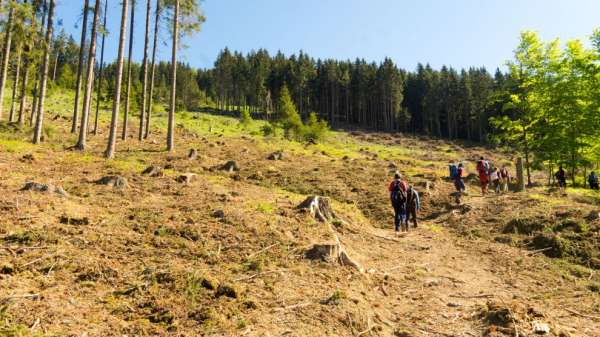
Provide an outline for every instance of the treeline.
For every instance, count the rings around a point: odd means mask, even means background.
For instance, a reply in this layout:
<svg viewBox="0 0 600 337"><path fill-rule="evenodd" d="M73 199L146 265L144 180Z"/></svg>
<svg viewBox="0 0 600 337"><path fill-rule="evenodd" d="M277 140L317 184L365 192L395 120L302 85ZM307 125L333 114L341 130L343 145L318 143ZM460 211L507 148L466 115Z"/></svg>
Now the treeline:
<svg viewBox="0 0 600 337"><path fill-rule="evenodd" d="M0 40L0 120L3 116L4 99L10 74L12 78L12 94L8 122L16 122L21 128L27 121L34 129L32 142L36 144L43 141L45 100L48 89L55 85L73 89L75 93L71 133L78 133L78 140L73 148L85 151L88 136L97 134L100 101L104 99L112 101L112 110L107 148L104 155L108 158L114 157L117 138L117 128L121 125L120 139L125 139L131 127L130 117L138 117L138 138L141 142L148 137L155 101L168 104L167 151L174 148L174 130L178 93L183 106L200 100L195 71L177 61L178 44L181 37L198 31L204 19L196 0L121 0L117 15L108 15L108 0L83 0L82 9L83 19L79 43L64 33L54 34L56 15L56 0L0 0L0 21L2 25ZM108 17L120 17L118 55L113 64L107 65L104 61L105 41L108 36L106 26ZM136 64L133 59L135 16L137 12L143 13L145 19L144 54L140 64ZM172 44L170 63L156 59L159 32L164 29L170 33ZM141 10L136 11L136 4L143 4ZM95 100L95 117L92 107Z"/></svg>
<svg viewBox="0 0 600 337"><path fill-rule="evenodd" d="M510 77L514 79L514 85L508 93L508 101L505 106L506 114L490 120L497 129L497 139L513 146L525 154L527 162L535 167L548 169L549 177L553 177L552 172L559 164L569 169L572 181L576 183L576 174L581 173L585 185L587 169L600 166L600 28L591 35L591 47L587 48L580 40L568 41L564 46L557 40L545 43L535 32L522 32L521 41L515 52L514 60L509 63ZM529 183L531 183L531 176L528 168Z"/></svg>
<svg viewBox="0 0 600 337"><path fill-rule="evenodd" d="M220 110L233 110L247 108L256 112L273 113L282 87L286 84L301 115L306 119L310 112L315 112L333 126L361 127L385 131L396 131L423 134L439 137L477 141L486 141L491 128L489 118L500 114L502 105L496 102L507 82L506 76L499 71L493 76L484 68L473 68L458 71L450 67L434 70L428 65L419 65L414 73L398 68L389 57L380 63L369 63L362 59L343 61L315 59L304 53L287 57L281 53L271 56L263 49L245 55L225 49L219 55L213 69L198 71L199 88L212 99Z"/></svg>

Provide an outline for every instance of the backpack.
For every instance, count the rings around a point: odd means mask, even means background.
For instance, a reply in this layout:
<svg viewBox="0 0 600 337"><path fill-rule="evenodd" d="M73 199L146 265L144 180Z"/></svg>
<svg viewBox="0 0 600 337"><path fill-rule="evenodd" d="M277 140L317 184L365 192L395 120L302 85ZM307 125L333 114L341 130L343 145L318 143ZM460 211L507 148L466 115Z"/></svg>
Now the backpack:
<svg viewBox="0 0 600 337"><path fill-rule="evenodd" d="M454 179L458 177L458 169L457 165L453 164L450 164L449 166L450 178Z"/></svg>
<svg viewBox="0 0 600 337"><path fill-rule="evenodd" d="M406 191L403 190L401 181L395 181L393 184L391 194L390 193L391 200L393 205L399 205L405 203L407 200L407 196Z"/></svg>

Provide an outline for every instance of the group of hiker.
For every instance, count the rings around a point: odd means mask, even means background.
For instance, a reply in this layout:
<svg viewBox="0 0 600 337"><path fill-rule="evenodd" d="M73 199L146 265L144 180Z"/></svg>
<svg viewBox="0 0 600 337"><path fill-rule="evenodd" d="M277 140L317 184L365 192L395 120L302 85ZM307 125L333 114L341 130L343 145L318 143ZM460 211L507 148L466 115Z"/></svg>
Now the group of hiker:
<svg viewBox="0 0 600 337"><path fill-rule="evenodd" d="M402 175L398 172L395 172L393 181L389 184L388 188L393 209L394 209L395 228L396 236L401 232L407 232L409 227L409 222L411 218L415 229L418 225L417 214L420 209L420 199L418 191L412 186L402 179Z"/></svg>
<svg viewBox="0 0 600 337"><path fill-rule="evenodd" d="M559 188L563 189L567 187L567 176L566 172L560 164L558 171L554 175L556 181ZM591 190L600 190L598 174L593 170L587 178L587 181Z"/></svg>
<svg viewBox="0 0 600 337"><path fill-rule="evenodd" d="M489 160L485 160L483 156L476 162L476 168L481 186L481 190L484 195L488 193L491 186L496 193L507 192L510 183L512 179L507 166L505 165L501 168L495 167ZM452 163L449 165L450 177L454 182L457 192L464 193L466 190L465 184L463 180L463 175L465 172L464 164L462 162L458 164Z"/></svg>
<svg viewBox="0 0 600 337"><path fill-rule="evenodd" d="M397 235L408 230L411 217L415 228L418 226L417 214L421 207L420 202L419 193L410 185L404 180L399 172L395 172L393 181L389 184L388 189L394 213L394 217L395 230ZM491 161L487 160L482 156L476 163L477 174L481 187L481 191L483 195L488 194L491 187L496 194L507 192L509 188L512 178L507 165L503 165L501 168L495 167ZM465 165L461 162L457 164L453 162L449 166L450 176L459 195L463 194L466 190L466 186L463 179L465 172ZM567 182L567 174L561 165L555 175L559 188L566 188ZM596 190L600 190L599 185L599 178L596 172L592 171L588 177L588 182L591 189Z"/></svg>

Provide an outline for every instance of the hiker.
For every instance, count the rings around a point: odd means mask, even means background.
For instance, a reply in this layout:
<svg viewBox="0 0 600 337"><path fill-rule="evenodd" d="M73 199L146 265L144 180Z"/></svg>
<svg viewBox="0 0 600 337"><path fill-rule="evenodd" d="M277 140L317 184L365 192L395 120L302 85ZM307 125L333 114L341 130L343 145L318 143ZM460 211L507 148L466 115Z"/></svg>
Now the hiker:
<svg viewBox="0 0 600 337"><path fill-rule="evenodd" d="M600 189L599 185L599 181L598 176L595 171L592 171L589 176L588 179L589 184L591 189L594 190L598 190Z"/></svg>
<svg viewBox="0 0 600 337"><path fill-rule="evenodd" d="M416 189L413 188L413 186L409 186L407 193L407 199L406 203L407 207L406 224L406 230L408 230L408 224L412 216L414 228L417 228L418 223L417 216L418 211L420 211L420 199L419 194Z"/></svg>
<svg viewBox="0 0 600 337"><path fill-rule="evenodd" d="M454 181L454 183L456 190L460 193L465 192L466 188L464 182L462 178L464 173L464 165L461 161L461 163L459 163L457 168L456 171L452 177Z"/></svg>
<svg viewBox="0 0 600 337"><path fill-rule="evenodd" d="M566 178L566 173L561 164L559 167L559 170L556 172L555 177L558 183L558 187L561 188L565 188L567 187Z"/></svg>
<svg viewBox="0 0 600 337"><path fill-rule="evenodd" d="M490 180L496 194L500 193L500 173L497 167L493 168L491 173L490 176Z"/></svg>
<svg viewBox="0 0 600 337"><path fill-rule="evenodd" d="M402 177L400 173L396 172L394 176L394 180L389 184L388 190L390 194L391 203L394 209L395 217L395 229L396 235L399 235L401 229L404 230L404 225L406 221L406 209L407 193L408 187L406 182L402 181Z"/></svg>
<svg viewBox="0 0 600 337"><path fill-rule="evenodd" d="M501 191L504 192L508 192L508 188L511 180L511 178L510 174L506 165L504 165L500 171Z"/></svg>
<svg viewBox="0 0 600 337"><path fill-rule="evenodd" d="M478 172L481 185L482 194L485 195L488 191L489 177L489 173L490 165L488 161L483 158L485 157L480 157L480 159L477 163L476 167Z"/></svg>

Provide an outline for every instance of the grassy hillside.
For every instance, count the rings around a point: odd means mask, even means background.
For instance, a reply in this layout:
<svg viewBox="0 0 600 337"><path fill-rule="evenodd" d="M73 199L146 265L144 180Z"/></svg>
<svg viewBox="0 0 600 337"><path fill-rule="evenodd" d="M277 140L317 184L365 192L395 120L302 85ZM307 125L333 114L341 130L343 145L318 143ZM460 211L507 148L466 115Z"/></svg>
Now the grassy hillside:
<svg viewBox="0 0 600 337"><path fill-rule="evenodd" d="M175 153L163 153L165 116L158 110L149 141L137 142L134 116L129 139L117 143L117 158L108 162L101 157L106 141L108 111L103 110L99 135L90 137L90 148L84 153L70 150L76 139L69 132L70 94L55 92L50 96L44 144L35 147L29 143L30 131L2 123L0 137L0 335L15 336L471 336L531 335L539 324L548 324L550 336L595 336L600 329L598 240L600 195L581 190L569 190L567 197L540 187L521 194L480 197L474 181L469 184L469 194L458 207L451 196L452 184L444 179L449 160L466 160L472 173L472 160L483 154L500 163L514 159L487 149L427 139L384 134L332 132L326 142L310 145L260 135L261 121L243 128L236 119L201 114L179 113ZM386 186L396 168L422 192L423 206L421 227L400 238L394 237ZM337 239L346 252L363 270L328 260L310 260L305 254L316 244L333 243ZM337 218L326 224L295 207L311 194L330 197ZM67 193L20 191L30 181L61 187ZM126 178L127 187L112 187L95 183L106 175ZM151 165L163 167L162 173L154 177L141 173ZM233 159L241 170L226 173L220 167ZM274 151L284 151L282 160L266 159ZM198 150L198 158L188 159L190 149ZM178 182L185 174L191 182Z"/></svg>

